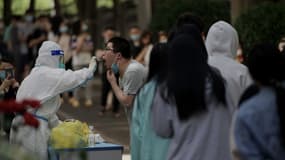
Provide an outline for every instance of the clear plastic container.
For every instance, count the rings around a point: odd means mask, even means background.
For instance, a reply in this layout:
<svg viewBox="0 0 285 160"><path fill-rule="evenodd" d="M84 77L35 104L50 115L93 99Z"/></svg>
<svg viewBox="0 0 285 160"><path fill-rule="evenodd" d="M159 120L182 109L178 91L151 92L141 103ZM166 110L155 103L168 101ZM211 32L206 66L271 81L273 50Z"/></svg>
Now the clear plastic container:
<svg viewBox="0 0 285 160"><path fill-rule="evenodd" d="M96 142L95 140L95 136L94 131L93 133L94 127L93 126L89 126L89 130L88 141L88 146L91 147L95 146Z"/></svg>

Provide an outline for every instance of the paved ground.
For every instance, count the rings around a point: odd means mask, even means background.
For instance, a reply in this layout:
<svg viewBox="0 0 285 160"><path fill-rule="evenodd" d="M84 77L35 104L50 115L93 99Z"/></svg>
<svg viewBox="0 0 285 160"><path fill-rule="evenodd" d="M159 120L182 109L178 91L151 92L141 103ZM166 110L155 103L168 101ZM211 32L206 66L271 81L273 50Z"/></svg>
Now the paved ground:
<svg viewBox="0 0 285 160"><path fill-rule="evenodd" d="M121 115L119 118L115 118L113 114L110 112L107 113L103 116L99 116L98 114L101 109L100 103L100 99L101 81L100 77L95 77L95 78L92 83L93 83L93 88L94 92L93 97L93 101L94 105L92 107L88 107L84 106L83 100L79 100L82 101L82 102L80 107L76 108L73 107L68 103L67 98L63 98L65 99L63 105L60 110L59 112L60 116L62 116L66 118L72 118L77 119L83 122L87 122L90 125L94 125L95 129L95 132L100 133L101 135L106 141L117 144L120 144L124 146L124 154L128 154L129 152L129 130L127 120L125 115L123 112L123 108L120 109Z"/></svg>

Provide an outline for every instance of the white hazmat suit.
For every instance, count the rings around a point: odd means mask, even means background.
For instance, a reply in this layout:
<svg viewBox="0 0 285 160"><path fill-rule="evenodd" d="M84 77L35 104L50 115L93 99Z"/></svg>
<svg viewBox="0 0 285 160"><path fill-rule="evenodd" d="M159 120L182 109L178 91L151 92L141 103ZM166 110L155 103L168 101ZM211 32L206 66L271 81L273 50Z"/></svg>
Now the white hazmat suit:
<svg viewBox="0 0 285 160"><path fill-rule="evenodd" d="M26 149L34 153L39 155L41 160L47 159L47 154L48 140L50 133L51 128L57 126L59 122L58 118L56 114L61 104L61 102L59 94L64 92L75 88L85 83L89 79L93 78L93 74L96 69L96 62L95 57L92 58L89 65L89 68L84 68L80 70L75 71L67 70L59 68L60 64L60 56L52 55L51 52L61 50L60 46L54 42L49 41L45 41L39 50L38 56L36 60L36 64L29 75L26 77L20 86L15 100L20 101L24 99L32 99L39 100L42 106L38 109L29 111L40 121L40 125L38 129L33 128L28 126L22 126L18 128L17 132L12 130L11 129L10 140L13 143L17 143L21 145ZM17 115L13 121L12 125L17 123L22 117Z"/></svg>

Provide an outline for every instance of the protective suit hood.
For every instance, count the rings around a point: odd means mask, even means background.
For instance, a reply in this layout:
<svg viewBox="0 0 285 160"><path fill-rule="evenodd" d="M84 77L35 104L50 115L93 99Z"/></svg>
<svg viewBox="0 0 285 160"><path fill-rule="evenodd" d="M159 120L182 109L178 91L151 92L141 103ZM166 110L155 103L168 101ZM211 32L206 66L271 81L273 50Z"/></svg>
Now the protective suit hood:
<svg viewBox="0 0 285 160"><path fill-rule="evenodd" d="M39 48L38 57L37 57L35 66L46 66L52 68L59 68L59 56L52 56L51 52L54 50L62 50L60 46L56 43L52 41L47 41L43 42L41 47Z"/></svg>
<svg viewBox="0 0 285 160"><path fill-rule="evenodd" d="M210 27L206 40L206 46L209 56L213 56L220 55L225 56L230 58L234 58L236 55L237 50L239 45L239 41L237 32L231 25L226 22L222 21L219 21L215 23Z"/></svg>

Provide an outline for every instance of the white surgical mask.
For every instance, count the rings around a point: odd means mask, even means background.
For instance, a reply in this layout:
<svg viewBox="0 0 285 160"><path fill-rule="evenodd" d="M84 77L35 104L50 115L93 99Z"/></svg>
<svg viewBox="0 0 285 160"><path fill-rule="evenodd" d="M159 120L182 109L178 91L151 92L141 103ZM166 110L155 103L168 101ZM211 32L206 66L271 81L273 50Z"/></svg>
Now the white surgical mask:
<svg viewBox="0 0 285 160"><path fill-rule="evenodd" d="M28 22L32 22L33 20L33 16L32 15L29 15L25 16L25 21Z"/></svg>
<svg viewBox="0 0 285 160"><path fill-rule="evenodd" d="M84 31L84 32L88 30L88 26L85 24L83 24L82 27L82 31Z"/></svg>
<svg viewBox="0 0 285 160"><path fill-rule="evenodd" d="M160 43L167 43L167 39L163 39L165 40L161 40Z"/></svg>
<svg viewBox="0 0 285 160"><path fill-rule="evenodd" d="M66 26L62 26L62 28L61 26L59 30L60 32L61 33L66 33L68 31L68 27Z"/></svg>

